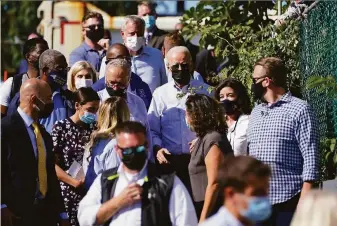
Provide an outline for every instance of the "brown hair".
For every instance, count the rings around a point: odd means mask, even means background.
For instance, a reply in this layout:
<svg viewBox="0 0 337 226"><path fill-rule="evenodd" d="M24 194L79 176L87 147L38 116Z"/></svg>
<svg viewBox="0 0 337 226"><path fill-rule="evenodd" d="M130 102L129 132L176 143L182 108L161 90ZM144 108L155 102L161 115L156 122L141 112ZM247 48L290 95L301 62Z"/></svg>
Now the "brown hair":
<svg viewBox="0 0 337 226"><path fill-rule="evenodd" d="M100 14L101 13L95 12L90 11L86 13L82 19L82 23L85 23L88 19L93 18L97 18L102 24L103 26L104 22L103 16Z"/></svg>
<svg viewBox="0 0 337 226"><path fill-rule="evenodd" d="M183 37L179 33L177 30L166 35L164 39L164 47L168 52L172 47L179 46L185 46L185 42Z"/></svg>
<svg viewBox="0 0 337 226"><path fill-rule="evenodd" d="M186 110L191 120L190 124L192 128L196 133L198 137L202 137L208 133L214 131L218 132L222 134L226 133L227 127L225 121L223 109L217 101L210 97L206 95L202 94L195 94L188 96L186 103Z"/></svg>
<svg viewBox="0 0 337 226"><path fill-rule="evenodd" d="M263 58L259 60L255 63L254 67L258 66L258 65L263 67L267 72L266 77L268 77L272 80L275 85L284 88L288 87L287 86L287 78L286 80L287 71L285 66L282 60L278 58L274 57L266 57L268 58Z"/></svg>
<svg viewBox="0 0 337 226"><path fill-rule="evenodd" d="M235 157L227 157L219 175L219 180L224 188L227 187L232 187L239 192L243 192L250 182L252 176L259 178L270 177L271 173L270 167L259 160L249 156L239 156Z"/></svg>
<svg viewBox="0 0 337 226"><path fill-rule="evenodd" d="M156 5L156 3L152 3L151 1L141 1L138 5L138 7L143 6L149 7L149 10L150 8L152 14L156 14L156 9L155 11Z"/></svg>

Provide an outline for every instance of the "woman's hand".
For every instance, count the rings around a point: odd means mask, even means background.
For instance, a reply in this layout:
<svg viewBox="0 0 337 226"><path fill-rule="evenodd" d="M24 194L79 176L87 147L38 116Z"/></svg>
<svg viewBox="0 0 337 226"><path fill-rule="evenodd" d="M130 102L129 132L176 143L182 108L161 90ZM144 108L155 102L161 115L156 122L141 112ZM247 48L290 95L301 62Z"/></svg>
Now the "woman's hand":
<svg viewBox="0 0 337 226"><path fill-rule="evenodd" d="M187 144L189 144L189 148L190 154L192 152L195 146L195 144L198 139L199 138L196 138Z"/></svg>
<svg viewBox="0 0 337 226"><path fill-rule="evenodd" d="M74 179L74 181L72 185L73 187L78 188L82 186L83 184L84 186L84 178L79 180Z"/></svg>

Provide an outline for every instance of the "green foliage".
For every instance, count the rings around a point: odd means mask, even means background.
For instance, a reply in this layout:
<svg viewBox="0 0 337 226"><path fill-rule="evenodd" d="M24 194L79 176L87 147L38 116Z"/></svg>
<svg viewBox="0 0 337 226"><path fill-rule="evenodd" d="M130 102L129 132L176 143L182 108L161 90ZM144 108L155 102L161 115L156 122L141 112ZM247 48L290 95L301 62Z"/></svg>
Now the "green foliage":
<svg viewBox="0 0 337 226"><path fill-rule="evenodd" d="M307 81L306 84L307 89L312 89L319 93L323 93L324 94L329 98L337 98L337 79L333 76L321 77L323 76L310 76Z"/></svg>
<svg viewBox="0 0 337 226"><path fill-rule="evenodd" d="M322 168L324 175L326 179L333 179L336 177L337 167L337 151L336 138L329 139L327 138L321 140L321 156L322 156L321 160Z"/></svg>
<svg viewBox="0 0 337 226"><path fill-rule="evenodd" d="M221 72L221 79L228 77L233 77L238 79L249 87L251 84L252 69L255 62L260 58L270 56L275 56L285 60L287 68L289 69L288 78L288 86L298 97L300 93L298 53L298 22L292 21L281 27L276 28L273 23L267 16L267 9L271 9L274 5L270 2L241 2L233 1L219 2L203 1L198 4L196 8L192 8L184 14L183 19L185 26L183 34L190 38L198 34L201 35L200 45L204 47L206 43L215 46L215 51L218 58L230 57L232 59L238 59L231 61L230 65Z"/></svg>

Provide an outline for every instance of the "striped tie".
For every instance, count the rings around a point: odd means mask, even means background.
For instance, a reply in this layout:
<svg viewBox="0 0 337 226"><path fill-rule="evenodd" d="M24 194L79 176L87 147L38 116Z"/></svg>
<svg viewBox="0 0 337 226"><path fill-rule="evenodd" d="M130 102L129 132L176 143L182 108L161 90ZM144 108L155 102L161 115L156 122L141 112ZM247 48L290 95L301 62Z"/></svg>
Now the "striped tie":
<svg viewBox="0 0 337 226"><path fill-rule="evenodd" d="M37 123L35 122L31 125L33 126L37 144L38 154L38 173L39 185L39 189L42 195L45 196L47 191L47 180L46 161L46 152L42 136Z"/></svg>

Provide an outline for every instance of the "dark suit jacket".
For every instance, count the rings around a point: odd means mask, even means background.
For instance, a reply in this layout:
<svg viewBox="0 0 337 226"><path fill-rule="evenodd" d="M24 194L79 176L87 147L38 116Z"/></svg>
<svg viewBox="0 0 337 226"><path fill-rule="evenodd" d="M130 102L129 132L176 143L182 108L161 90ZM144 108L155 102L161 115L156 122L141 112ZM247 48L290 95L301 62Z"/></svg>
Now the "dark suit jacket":
<svg viewBox="0 0 337 226"><path fill-rule="evenodd" d="M148 44L148 46L161 50L164 42L164 39L166 35L167 34L169 33L165 31L157 28L156 26L152 35L152 37Z"/></svg>
<svg viewBox="0 0 337 226"><path fill-rule="evenodd" d="M11 115L7 116L2 119L1 128L1 176L2 180L1 187L1 204L6 204L9 209L17 216L24 218L29 218L29 215L36 215L36 213L30 212L34 210L33 204L36 197L38 173L38 165L29 135L23 120L19 113L16 111ZM56 174L54 156L52 152L52 140L50 136L43 127L40 126L40 130L46 147L47 157L46 161L47 167L47 174L48 190L44 202L48 208L44 212L44 217L48 216L48 218L56 220L59 219L59 214L65 212L63 201L60 190L60 186Z"/></svg>

